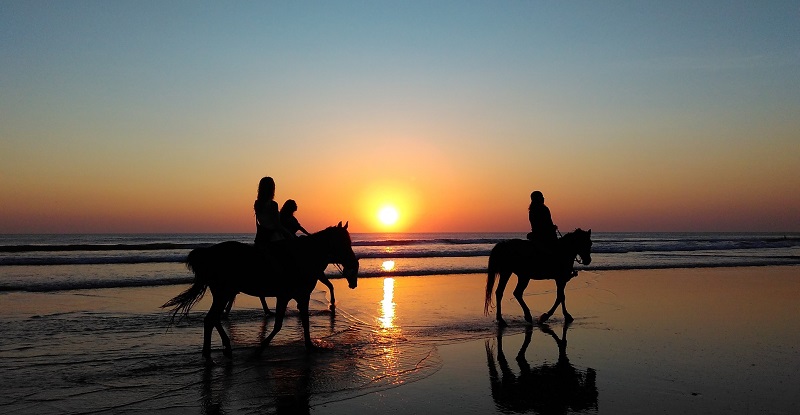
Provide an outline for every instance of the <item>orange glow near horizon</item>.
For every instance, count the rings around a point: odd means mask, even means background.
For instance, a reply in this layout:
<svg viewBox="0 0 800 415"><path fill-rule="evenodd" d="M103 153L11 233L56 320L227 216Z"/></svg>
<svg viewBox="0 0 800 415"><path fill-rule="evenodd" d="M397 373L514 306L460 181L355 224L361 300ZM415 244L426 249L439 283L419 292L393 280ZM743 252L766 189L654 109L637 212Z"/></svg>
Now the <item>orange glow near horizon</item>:
<svg viewBox="0 0 800 415"><path fill-rule="evenodd" d="M363 230L369 232L402 232L415 229L417 212L420 208L418 201L417 190L410 186L393 183L388 184L377 184L364 189L358 208L360 214L361 222L368 228Z"/></svg>

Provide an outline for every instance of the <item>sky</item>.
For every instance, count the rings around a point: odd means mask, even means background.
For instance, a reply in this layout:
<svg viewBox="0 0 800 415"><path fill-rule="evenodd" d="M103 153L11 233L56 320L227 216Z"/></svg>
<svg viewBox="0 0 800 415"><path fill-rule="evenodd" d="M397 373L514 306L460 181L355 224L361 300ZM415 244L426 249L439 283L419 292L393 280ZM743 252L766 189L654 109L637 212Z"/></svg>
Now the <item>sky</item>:
<svg viewBox="0 0 800 415"><path fill-rule="evenodd" d="M297 218L311 232L348 220L352 232L528 232L527 209L533 189L542 191L559 229L590 228L596 231L800 231L800 1L571 1L323 1L204 2L200 1L0 1L0 233L254 232L253 203L260 177L271 176L277 182L276 201L297 200ZM378 221L379 210L394 205L399 220L390 227Z"/></svg>

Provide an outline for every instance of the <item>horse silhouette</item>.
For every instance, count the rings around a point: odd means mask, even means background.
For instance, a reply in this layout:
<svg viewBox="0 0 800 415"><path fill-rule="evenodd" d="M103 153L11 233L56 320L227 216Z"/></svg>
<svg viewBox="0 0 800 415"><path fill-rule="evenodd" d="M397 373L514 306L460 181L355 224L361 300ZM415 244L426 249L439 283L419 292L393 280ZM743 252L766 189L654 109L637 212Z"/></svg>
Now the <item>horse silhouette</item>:
<svg viewBox="0 0 800 415"><path fill-rule="evenodd" d="M552 308L538 319L540 323L550 318L560 303L566 321L571 322L574 318L566 311L564 289L568 281L577 274L572 266L579 256L580 262L587 265L591 262L591 231L577 230L566 234L558 240L552 252L538 247L532 241L517 239L501 241L491 251L488 263L488 275L485 296L485 315L488 315L492 304L492 293L495 281L499 275L496 293L496 317L498 324L502 327L507 325L501 314L501 304L503 293L512 273L517 275L518 282L513 294L523 309L526 322L534 323L529 309L523 298L524 291L531 279L541 280L554 278L557 288L557 296Z"/></svg>
<svg viewBox="0 0 800 415"><path fill-rule="evenodd" d="M303 327L305 346L309 351L315 348L310 338L308 309L310 297L318 278L329 264L340 264L351 289L357 286L358 261L352 249L352 243L347 227L340 222L337 226L328 228L307 237L272 242L266 253L249 244L231 241L192 250L186 259L187 267L193 271L195 276L193 286L165 303L162 308L172 307L172 320L179 314L184 317L189 311L204 295L207 288L212 292L213 302L204 320L204 339L202 353L204 357L210 358L212 329L216 328L223 342L223 354L228 357L232 356L230 340L223 327L220 319L226 305L236 294L241 292L252 296L277 298L275 323L272 332L261 342L261 348L266 347L281 328L289 300L294 299L297 303Z"/></svg>
<svg viewBox="0 0 800 415"><path fill-rule="evenodd" d="M590 367L584 371L577 369L570 363L566 353L567 343L566 337L569 324L564 324L561 339L546 325L540 325L539 329L553 338L558 346L558 361L554 364L546 363L533 367L528 363L525 354L530 343L533 330L532 326L527 326L523 343L515 359L519 369L519 375L513 372L504 354L502 344L502 327L497 332L497 358L496 362L489 340L486 341L487 364L489 371L491 394L498 409L506 413L523 413L532 412L542 414L562 414L592 410L597 411L598 393L596 385L596 371Z"/></svg>
<svg viewBox="0 0 800 415"><path fill-rule="evenodd" d="M324 285L329 289L330 297L330 301L329 310L335 311L335 300L334 287L327 276L323 273L318 276L318 281ZM265 317L269 317L274 315L266 302L265 297L260 297L260 299ZM224 310L222 315L224 319L229 315L233 305L235 301L235 295L234 298L229 301Z"/></svg>

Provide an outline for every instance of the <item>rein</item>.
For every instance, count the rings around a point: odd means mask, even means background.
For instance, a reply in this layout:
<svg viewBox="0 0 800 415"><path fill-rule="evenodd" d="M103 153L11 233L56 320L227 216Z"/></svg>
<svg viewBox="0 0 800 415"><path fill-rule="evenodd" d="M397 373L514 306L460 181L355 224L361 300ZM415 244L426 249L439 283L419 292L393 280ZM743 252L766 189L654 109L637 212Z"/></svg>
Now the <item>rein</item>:
<svg viewBox="0 0 800 415"><path fill-rule="evenodd" d="M583 265L583 261L580 259L580 255L576 253L576 254L573 260L576 263ZM559 230L557 228L556 231L559 237L560 240L561 238L562 240L563 236Z"/></svg>

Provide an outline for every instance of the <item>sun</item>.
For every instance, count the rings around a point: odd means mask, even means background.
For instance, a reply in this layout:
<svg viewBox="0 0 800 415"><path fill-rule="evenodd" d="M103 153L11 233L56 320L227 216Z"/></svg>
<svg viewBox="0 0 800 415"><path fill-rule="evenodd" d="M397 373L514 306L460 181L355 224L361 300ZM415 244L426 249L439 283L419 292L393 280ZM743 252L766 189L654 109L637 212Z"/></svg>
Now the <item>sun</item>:
<svg viewBox="0 0 800 415"><path fill-rule="evenodd" d="M397 209L393 206L383 206L378 212L378 218L383 225L389 226L393 225L398 221L399 217L399 213Z"/></svg>

